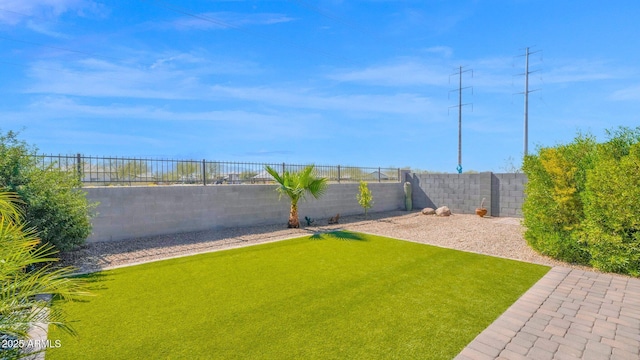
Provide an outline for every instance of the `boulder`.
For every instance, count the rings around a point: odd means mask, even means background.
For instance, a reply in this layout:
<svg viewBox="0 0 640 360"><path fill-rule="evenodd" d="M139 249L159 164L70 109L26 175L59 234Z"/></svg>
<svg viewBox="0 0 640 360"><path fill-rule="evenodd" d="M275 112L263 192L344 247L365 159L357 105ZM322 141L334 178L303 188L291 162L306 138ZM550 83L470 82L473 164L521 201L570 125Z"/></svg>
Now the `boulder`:
<svg viewBox="0 0 640 360"><path fill-rule="evenodd" d="M446 206L442 206L435 210L435 214L438 216L450 216L451 214L451 213L450 209Z"/></svg>
<svg viewBox="0 0 640 360"><path fill-rule="evenodd" d="M424 215L432 215L436 214L436 210L432 208L425 208L420 212Z"/></svg>

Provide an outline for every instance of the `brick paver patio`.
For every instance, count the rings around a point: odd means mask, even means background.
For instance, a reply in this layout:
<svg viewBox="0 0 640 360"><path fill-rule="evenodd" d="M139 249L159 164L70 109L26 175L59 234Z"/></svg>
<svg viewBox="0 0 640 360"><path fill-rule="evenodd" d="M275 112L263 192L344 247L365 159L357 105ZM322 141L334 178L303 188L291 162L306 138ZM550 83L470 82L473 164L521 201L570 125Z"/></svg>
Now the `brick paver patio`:
<svg viewBox="0 0 640 360"><path fill-rule="evenodd" d="M554 267L537 283L493 323L473 340L456 358L457 360L508 359L623 359L636 360L640 359L640 279L608 274L604 274L559 267Z"/></svg>

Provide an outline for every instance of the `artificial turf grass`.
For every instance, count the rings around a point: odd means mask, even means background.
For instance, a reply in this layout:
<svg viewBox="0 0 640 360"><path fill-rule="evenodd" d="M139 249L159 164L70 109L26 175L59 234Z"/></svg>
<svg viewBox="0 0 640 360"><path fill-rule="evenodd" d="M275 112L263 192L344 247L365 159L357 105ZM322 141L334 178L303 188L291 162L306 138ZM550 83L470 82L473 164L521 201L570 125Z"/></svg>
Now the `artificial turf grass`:
<svg viewBox="0 0 640 360"><path fill-rule="evenodd" d="M337 233L338 237L326 236L306 237L105 271L88 277L98 278L96 296L85 302L55 304L65 309L79 335L75 339L51 328L49 340L60 339L63 347L47 351L47 359L115 358L126 359L140 358L309 359L434 358L451 359L541 277L548 271L548 267L364 234Z"/></svg>

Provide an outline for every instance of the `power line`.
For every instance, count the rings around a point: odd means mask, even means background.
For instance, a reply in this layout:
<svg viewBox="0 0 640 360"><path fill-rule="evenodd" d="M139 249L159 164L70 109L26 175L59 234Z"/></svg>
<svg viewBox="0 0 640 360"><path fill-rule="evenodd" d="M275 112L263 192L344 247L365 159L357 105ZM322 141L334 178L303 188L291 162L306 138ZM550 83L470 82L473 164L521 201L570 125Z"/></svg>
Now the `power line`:
<svg viewBox="0 0 640 360"><path fill-rule="evenodd" d="M102 58L117 60L121 61L122 59L117 58L109 56L106 56L88 52L66 48L53 46L40 43L36 42L16 39L7 37L0 35L0 39L16 42L28 44L57 50L85 55Z"/></svg>

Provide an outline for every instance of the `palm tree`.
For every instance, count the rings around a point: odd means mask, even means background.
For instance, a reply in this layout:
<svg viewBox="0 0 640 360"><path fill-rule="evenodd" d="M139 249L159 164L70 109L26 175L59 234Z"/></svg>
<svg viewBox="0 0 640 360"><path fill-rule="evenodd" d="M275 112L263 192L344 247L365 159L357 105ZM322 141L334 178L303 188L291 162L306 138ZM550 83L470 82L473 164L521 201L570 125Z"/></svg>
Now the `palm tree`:
<svg viewBox="0 0 640 360"><path fill-rule="evenodd" d="M6 340L28 340L30 329L37 327L44 328L48 325L53 325L73 334L73 330L64 321L64 314L57 309L49 309L49 302L43 299L42 295L53 295L66 300L71 300L80 296L89 295L82 280L68 277L76 269L69 267L51 269L51 262L58 260L51 256L58 252L49 244L38 246L40 242L33 230L24 227L19 206L20 200L12 193L0 192L0 338ZM15 359L27 356L23 350L15 347L11 349L0 348L0 359Z"/></svg>
<svg viewBox="0 0 640 360"><path fill-rule="evenodd" d="M315 165L310 165L298 172L292 172L286 171L281 175L275 170L269 166L266 166L266 170L275 180L279 185L276 190L280 193L280 197L287 195L291 200L291 205L288 226L290 228L299 228L299 220L297 203L307 193L311 194L314 198L318 199L326 192L328 185L326 178L315 178L312 174Z"/></svg>

